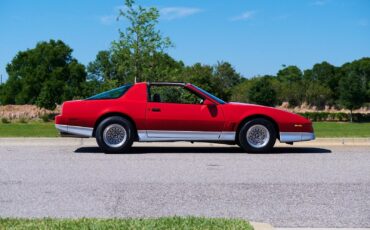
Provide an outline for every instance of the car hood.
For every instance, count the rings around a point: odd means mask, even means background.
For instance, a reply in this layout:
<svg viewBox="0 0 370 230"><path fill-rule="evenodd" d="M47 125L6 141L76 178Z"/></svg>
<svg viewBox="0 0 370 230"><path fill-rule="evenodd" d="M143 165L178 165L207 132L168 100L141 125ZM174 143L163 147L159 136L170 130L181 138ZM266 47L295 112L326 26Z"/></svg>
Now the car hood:
<svg viewBox="0 0 370 230"><path fill-rule="evenodd" d="M274 117L284 117L289 118L305 123L310 123L312 122L308 119L302 116L282 109L271 107L261 105L245 103L237 102L230 102L229 101L228 106L234 107L239 109L237 110L248 111L256 111L264 114L266 113L271 115Z"/></svg>

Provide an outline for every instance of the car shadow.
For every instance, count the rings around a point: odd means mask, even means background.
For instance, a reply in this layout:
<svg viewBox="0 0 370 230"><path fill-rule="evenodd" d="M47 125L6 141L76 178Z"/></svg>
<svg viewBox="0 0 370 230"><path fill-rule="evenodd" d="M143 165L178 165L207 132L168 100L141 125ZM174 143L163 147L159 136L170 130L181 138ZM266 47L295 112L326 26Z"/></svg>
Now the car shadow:
<svg viewBox="0 0 370 230"><path fill-rule="evenodd" d="M138 147L132 147L129 152L121 154L156 154L160 153L169 154L193 153L212 154L246 154L241 148L237 147L156 147ZM308 147L275 147L271 152L267 153L256 153L259 154L322 154L331 153L331 150L322 148ZM73 152L77 153L105 153L98 147L80 147Z"/></svg>

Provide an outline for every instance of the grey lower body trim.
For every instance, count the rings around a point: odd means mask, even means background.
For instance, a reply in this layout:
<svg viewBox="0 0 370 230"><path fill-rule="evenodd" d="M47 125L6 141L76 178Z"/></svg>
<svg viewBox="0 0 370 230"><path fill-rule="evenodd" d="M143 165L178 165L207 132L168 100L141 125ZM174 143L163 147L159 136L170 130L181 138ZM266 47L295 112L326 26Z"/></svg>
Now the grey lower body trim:
<svg viewBox="0 0 370 230"><path fill-rule="evenodd" d="M62 133L66 133L79 136L86 137L92 137L93 132L93 128L87 127L76 126L64 125L56 124L55 127Z"/></svg>
<svg viewBox="0 0 370 230"><path fill-rule="evenodd" d="M219 140L222 141L235 141L236 136L236 132L232 132L225 131L221 132L221 134Z"/></svg>
<svg viewBox="0 0 370 230"><path fill-rule="evenodd" d="M235 132L224 132L192 131L176 131L144 130L138 130L139 141L146 142L159 141L157 142L164 141L235 141Z"/></svg>
<svg viewBox="0 0 370 230"><path fill-rule="evenodd" d="M315 137L314 133L308 132L280 132L280 142L294 142L305 141L314 140L315 138Z"/></svg>

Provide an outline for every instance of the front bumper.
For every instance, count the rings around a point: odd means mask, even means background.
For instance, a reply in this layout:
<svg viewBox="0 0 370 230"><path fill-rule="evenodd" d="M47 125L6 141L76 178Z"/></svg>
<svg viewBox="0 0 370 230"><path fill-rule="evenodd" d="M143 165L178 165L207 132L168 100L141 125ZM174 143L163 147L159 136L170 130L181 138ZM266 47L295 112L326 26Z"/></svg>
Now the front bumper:
<svg viewBox="0 0 370 230"><path fill-rule="evenodd" d="M314 140L315 138L315 134L312 132L280 132L280 142L284 143L288 142L292 142L307 141Z"/></svg>

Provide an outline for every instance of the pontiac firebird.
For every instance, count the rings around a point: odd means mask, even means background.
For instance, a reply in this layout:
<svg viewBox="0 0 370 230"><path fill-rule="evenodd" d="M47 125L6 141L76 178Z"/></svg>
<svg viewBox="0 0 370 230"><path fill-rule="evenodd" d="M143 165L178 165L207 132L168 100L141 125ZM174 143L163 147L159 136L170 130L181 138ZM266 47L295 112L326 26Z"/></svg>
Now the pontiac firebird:
<svg viewBox="0 0 370 230"><path fill-rule="evenodd" d="M299 115L278 109L259 105L230 102L226 102L198 87L188 83L159 83L141 82L133 84L127 84L120 87L91 97L84 100L67 101L63 103L60 115L56 116L55 123L57 129L64 135L83 137L95 137L100 148L107 153L128 152L133 142L166 142L170 141L213 142L233 144L238 144L245 152L271 152L277 138L280 142L290 144L294 142L311 140L315 138L311 121Z"/></svg>

